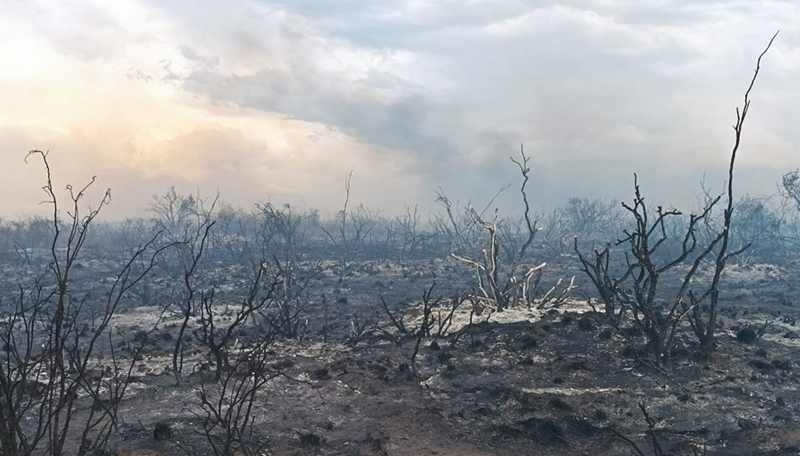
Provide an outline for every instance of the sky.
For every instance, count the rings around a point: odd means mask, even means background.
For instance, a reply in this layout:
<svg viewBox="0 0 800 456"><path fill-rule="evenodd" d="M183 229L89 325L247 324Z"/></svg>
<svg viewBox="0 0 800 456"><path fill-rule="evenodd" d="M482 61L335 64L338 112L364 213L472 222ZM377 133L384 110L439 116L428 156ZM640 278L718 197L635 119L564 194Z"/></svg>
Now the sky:
<svg viewBox="0 0 800 456"><path fill-rule="evenodd" d="M775 31L782 30L765 59L754 92L737 165L736 194L774 194L781 175L800 166L800 3L793 1L704 1L364 0L0 0L0 216L14 218L42 212L44 172L39 162L23 160L29 149L48 150L56 186L78 185L97 175L97 183L85 202L97 205L106 186L112 188L112 202L103 215L111 220L145 215L152 197L173 185L181 192L213 196L248 210L256 202L285 203L333 214L344 200L344 181L352 170L351 202L381 209L388 215L402 213L406 204L433 209L438 187L454 200L484 204L502 187L519 184L519 171L510 160L523 144L531 165L530 197L536 209L548 210L575 196L630 200L634 172L648 198L691 211L701 183L722 192L737 112L759 55ZM503 194L511 209L518 198L513 187Z"/></svg>

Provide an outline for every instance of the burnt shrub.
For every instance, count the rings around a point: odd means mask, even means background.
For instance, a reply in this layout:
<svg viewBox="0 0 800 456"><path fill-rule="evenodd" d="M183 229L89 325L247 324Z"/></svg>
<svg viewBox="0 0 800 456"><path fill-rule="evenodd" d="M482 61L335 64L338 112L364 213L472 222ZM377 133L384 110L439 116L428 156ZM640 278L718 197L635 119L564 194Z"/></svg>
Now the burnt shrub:
<svg viewBox="0 0 800 456"><path fill-rule="evenodd" d="M553 408L559 410L569 410L572 408L568 403L563 400L559 398L554 398L549 401L549 405Z"/></svg>
<svg viewBox="0 0 800 456"><path fill-rule="evenodd" d="M596 327L594 319L589 316L585 316L579 320L578 325L579 329L586 332L595 331Z"/></svg>
<svg viewBox="0 0 800 456"><path fill-rule="evenodd" d="M739 342L746 344L751 344L755 343L758 339L758 334L756 330L749 326L746 326L741 328L737 331L736 338Z"/></svg>
<svg viewBox="0 0 800 456"><path fill-rule="evenodd" d="M171 427L168 423L162 421L155 423L153 433L154 439L161 441L171 439L173 436L173 431Z"/></svg>

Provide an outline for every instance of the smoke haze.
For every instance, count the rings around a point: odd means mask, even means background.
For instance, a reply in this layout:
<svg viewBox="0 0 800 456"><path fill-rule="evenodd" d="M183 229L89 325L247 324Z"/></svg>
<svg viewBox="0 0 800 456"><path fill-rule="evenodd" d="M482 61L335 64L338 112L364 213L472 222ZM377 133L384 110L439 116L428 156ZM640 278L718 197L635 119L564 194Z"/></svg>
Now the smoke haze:
<svg viewBox="0 0 800 456"><path fill-rule="evenodd" d="M755 91L738 164L737 193L770 194L783 173L800 166L798 120L800 61L800 5L794 2L585 1L498 1L350 0L340 2L231 0L224 3L210 0L0 1L0 162L5 176L0 183L0 209L6 217L40 212L43 169L22 161L29 148L49 149L57 185L78 184L98 175L97 200L105 187L112 187L113 201L104 216L114 219L143 215L152 196L174 184L182 192L220 193L221 199L246 208L256 201L287 202L332 213L342 204L345 177L353 170L352 201L399 214L407 203L431 209L439 186L453 199L486 203L501 187L518 181L518 171L508 159L523 143L532 160L532 196L543 211L576 196L630 199L633 172L638 172L646 194L681 208L692 208L703 177L710 188L722 191L735 116L758 55L776 30L784 29L767 57Z"/></svg>

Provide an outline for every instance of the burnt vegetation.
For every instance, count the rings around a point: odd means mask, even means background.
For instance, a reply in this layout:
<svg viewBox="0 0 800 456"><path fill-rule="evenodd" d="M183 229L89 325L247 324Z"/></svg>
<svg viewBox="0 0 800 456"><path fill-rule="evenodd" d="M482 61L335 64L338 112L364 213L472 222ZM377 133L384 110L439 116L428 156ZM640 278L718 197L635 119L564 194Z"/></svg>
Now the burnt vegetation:
<svg viewBox="0 0 800 456"><path fill-rule="evenodd" d="M188 454L221 456L279 454L628 454L796 454L800 445L797 398L800 381L793 355L798 339L795 278L800 270L800 174L792 170L782 177L777 196L762 198L735 195L735 168L754 87L770 43L761 55L736 117L725 190L717 195L700 186L699 207L685 211L650 202L637 176L633 176L633 198L619 202L576 197L549 214L534 211L538 188L530 173L536 161L522 149L510 158L509 171L516 173L519 214L506 214L489 202L461 204L437 190L437 209L425 214L411 204L393 218L357 203L357 175L346 176L341 210L327 219L314 210L263 202L248 210L234 208L211 196L182 194L173 188L151 200L148 217L112 223L98 220L112 193L104 191L94 209L85 208L95 180L81 187L55 188L47 151L31 150L25 160L42 167L47 217L0 221L0 455Z"/></svg>

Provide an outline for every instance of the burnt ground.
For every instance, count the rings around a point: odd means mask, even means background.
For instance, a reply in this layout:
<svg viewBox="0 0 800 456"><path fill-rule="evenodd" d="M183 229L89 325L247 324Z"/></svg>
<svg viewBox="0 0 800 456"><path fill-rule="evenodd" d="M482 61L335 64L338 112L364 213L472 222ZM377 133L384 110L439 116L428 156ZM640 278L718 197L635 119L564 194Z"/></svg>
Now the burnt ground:
<svg viewBox="0 0 800 456"><path fill-rule="evenodd" d="M722 321L717 350L710 356L698 356L687 330L675 352L672 370L657 369L640 355L643 338L625 324L618 330L605 325L584 297L592 293L580 275L574 298L556 310L516 309L479 317L474 325L465 328L468 310L459 309L448 337L424 339L412 370L411 357L416 341L365 336L355 341L351 329L352 315L392 330L378 304L381 294L411 327L419 315L419 296L435 280L442 295L470 286L469 269L453 261L434 261L403 267L385 261L368 265L340 283L334 274L321 275L308 297L308 329L302 340L277 340L271 353L282 374L260 391L253 438L263 443L263 455L623 455L636 453L623 437L637 445L645 455L653 454L648 425L638 404L644 404L654 426L653 433L666 454L747 455L800 455L800 367L795 359L800 345L800 327L793 322L799 315L794 266L731 265L725 276ZM166 454L203 454L207 449L196 408L201 384L209 381L209 372L198 368L177 387L169 365L177 315L162 322L150 338L120 411L121 425L110 441L112 450L149 449ZM128 334L153 326L159 306L127 305L113 323L116 332ZM746 323L761 325L770 322L763 337L749 344L737 341L737 328ZM578 273L569 258L547 270L546 280ZM163 421L174 430L170 439L154 441L152 428ZM189 362L202 366L204 357L199 346L189 346Z"/></svg>

